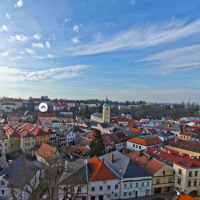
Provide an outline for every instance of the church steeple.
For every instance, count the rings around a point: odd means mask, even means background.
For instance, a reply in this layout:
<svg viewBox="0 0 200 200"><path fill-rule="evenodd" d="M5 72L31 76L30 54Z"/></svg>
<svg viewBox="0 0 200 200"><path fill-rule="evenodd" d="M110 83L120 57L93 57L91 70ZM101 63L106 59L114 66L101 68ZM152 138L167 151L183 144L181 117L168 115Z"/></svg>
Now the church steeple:
<svg viewBox="0 0 200 200"><path fill-rule="evenodd" d="M104 102L103 108L103 112L102 121L103 123L110 122L110 106L109 101L106 96L106 100Z"/></svg>

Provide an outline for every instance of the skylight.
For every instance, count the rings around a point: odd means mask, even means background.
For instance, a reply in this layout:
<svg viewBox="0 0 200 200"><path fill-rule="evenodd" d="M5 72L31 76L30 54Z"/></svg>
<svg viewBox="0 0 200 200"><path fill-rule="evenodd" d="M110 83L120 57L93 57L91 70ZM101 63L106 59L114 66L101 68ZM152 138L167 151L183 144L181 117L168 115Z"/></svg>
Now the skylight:
<svg viewBox="0 0 200 200"><path fill-rule="evenodd" d="M154 151L155 154L157 151Z"/></svg>
<svg viewBox="0 0 200 200"><path fill-rule="evenodd" d="M157 155L161 154L160 153L159 151Z"/></svg>

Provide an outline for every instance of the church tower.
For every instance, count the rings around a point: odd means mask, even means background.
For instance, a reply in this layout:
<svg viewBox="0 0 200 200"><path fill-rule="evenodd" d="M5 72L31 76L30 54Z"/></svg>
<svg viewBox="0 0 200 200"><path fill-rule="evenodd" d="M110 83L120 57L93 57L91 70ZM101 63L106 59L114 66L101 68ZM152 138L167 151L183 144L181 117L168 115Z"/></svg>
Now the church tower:
<svg viewBox="0 0 200 200"><path fill-rule="evenodd" d="M102 121L103 123L110 122L110 106L109 101L106 97L106 101L105 99L103 107L103 112Z"/></svg>

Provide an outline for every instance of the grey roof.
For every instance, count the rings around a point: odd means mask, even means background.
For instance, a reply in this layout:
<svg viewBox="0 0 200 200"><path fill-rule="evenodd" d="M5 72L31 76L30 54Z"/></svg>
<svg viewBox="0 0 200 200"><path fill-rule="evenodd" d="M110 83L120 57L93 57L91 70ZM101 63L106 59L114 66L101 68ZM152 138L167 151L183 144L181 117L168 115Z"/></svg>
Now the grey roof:
<svg viewBox="0 0 200 200"><path fill-rule="evenodd" d="M100 123L98 122L93 121L89 122L85 122L85 123L88 127L92 127L93 126L98 127L96 126Z"/></svg>
<svg viewBox="0 0 200 200"><path fill-rule="evenodd" d="M92 116L100 118L102 118L103 113L102 115L102 113L95 112L97 113L93 113Z"/></svg>
<svg viewBox="0 0 200 200"><path fill-rule="evenodd" d="M84 147L88 145L90 145L91 139L89 139L85 137L80 137L76 142L76 146L84 146Z"/></svg>
<svg viewBox="0 0 200 200"><path fill-rule="evenodd" d="M168 136L172 136L173 135L174 137L175 134L168 130L167 131L163 131L159 133L159 135L164 137Z"/></svg>
<svg viewBox="0 0 200 200"><path fill-rule="evenodd" d="M2 171L0 173L0 178L2 175L4 179L11 181L13 186L15 187L24 188L27 184L27 180L30 181L35 174L40 169L31 163L33 162L28 161L24 156L21 156L14 160L12 164L7 167ZM10 186L12 185L8 185L8 187Z"/></svg>
<svg viewBox="0 0 200 200"><path fill-rule="evenodd" d="M115 114L110 114L110 118L116 118L119 117Z"/></svg>
<svg viewBox="0 0 200 200"><path fill-rule="evenodd" d="M126 136L128 136L130 138L139 137L137 136L142 136L145 134L141 133L127 130L124 130ZM119 131L118 130L118 132L119 132Z"/></svg>
<svg viewBox="0 0 200 200"><path fill-rule="evenodd" d="M170 126L172 132L173 131L179 131L177 132L181 131L181 125L173 124Z"/></svg>
<svg viewBox="0 0 200 200"><path fill-rule="evenodd" d="M115 171L119 176L123 178L127 178L144 177L151 176L151 174L144 169L138 165L132 160L123 154L116 150L116 151L109 153L98 158L101 159L103 158L107 165ZM112 153L114 157L113 163L110 163L110 157Z"/></svg>
<svg viewBox="0 0 200 200"><path fill-rule="evenodd" d="M99 123L102 127L103 128L111 128L113 126L107 123Z"/></svg>

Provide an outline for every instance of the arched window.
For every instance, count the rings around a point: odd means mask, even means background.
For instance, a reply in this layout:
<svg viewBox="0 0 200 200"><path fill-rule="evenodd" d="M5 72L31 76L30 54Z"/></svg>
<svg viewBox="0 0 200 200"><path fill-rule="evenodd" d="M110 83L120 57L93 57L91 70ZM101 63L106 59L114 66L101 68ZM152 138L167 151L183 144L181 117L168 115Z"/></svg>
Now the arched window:
<svg viewBox="0 0 200 200"><path fill-rule="evenodd" d="M1 185L5 185L5 182L3 181L1 181Z"/></svg>

